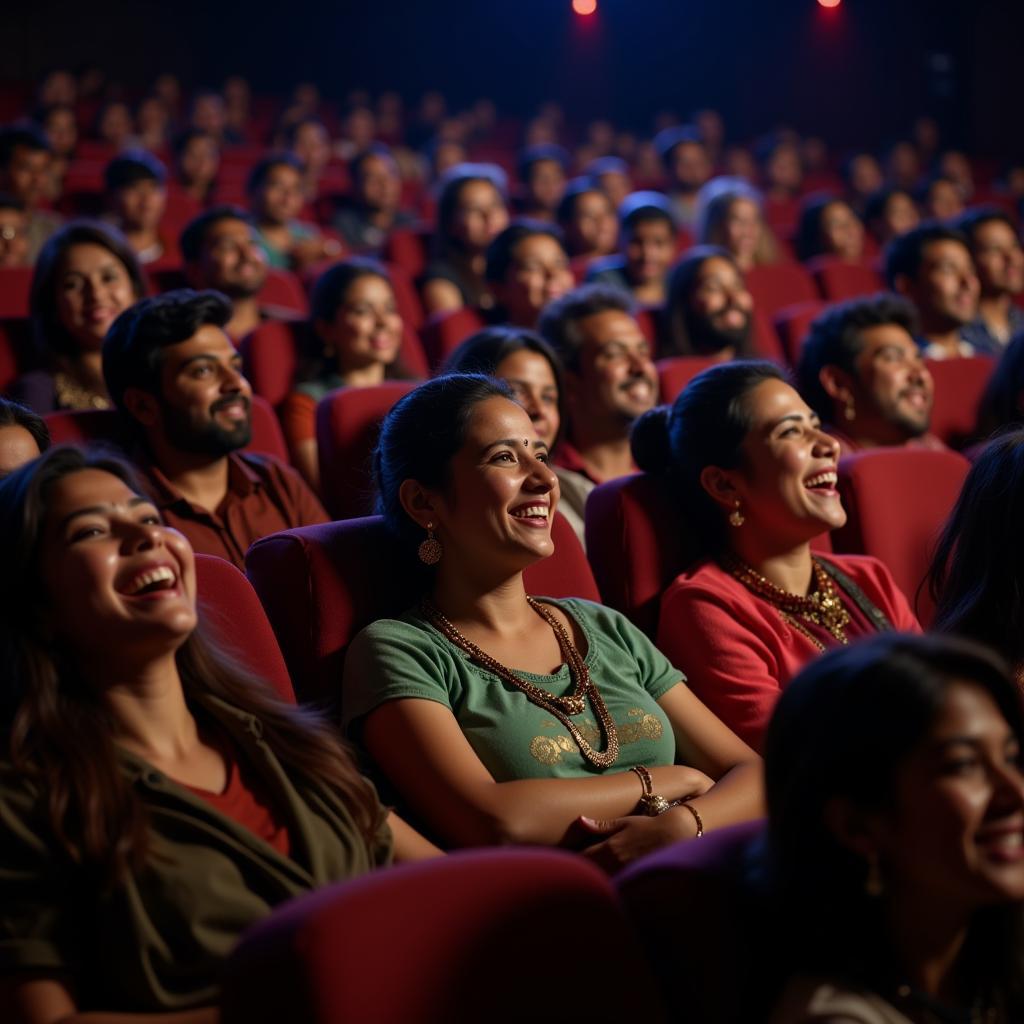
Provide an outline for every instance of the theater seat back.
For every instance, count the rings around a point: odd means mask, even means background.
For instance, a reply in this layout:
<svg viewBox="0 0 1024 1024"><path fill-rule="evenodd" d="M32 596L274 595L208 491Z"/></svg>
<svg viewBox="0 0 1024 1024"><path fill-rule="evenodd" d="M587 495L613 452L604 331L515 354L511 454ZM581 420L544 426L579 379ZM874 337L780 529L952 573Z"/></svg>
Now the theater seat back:
<svg viewBox="0 0 1024 1024"><path fill-rule="evenodd" d="M398 616L419 601L425 581L421 570L404 548L397 544L379 516L371 516L284 531L258 540L246 556L246 569L273 626L300 699L338 701L346 650L357 632L378 618ZM555 554L530 567L525 575L528 592L553 597L577 596L599 601L598 590L582 548L570 524L558 514L552 526Z"/></svg>
<svg viewBox="0 0 1024 1024"><path fill-rule="evenodd" d="M922 625L927 626L934 615L934 606L924 587L917 592L927 572L937 539L958 497L970 465L966 458L952 451L926 451L898 448L880 448L860 452L842 459L839 466L839 488L848 519L845 526L833 532L833 547L838 552L867 554L877 557L888 567L900 589L914 606Z"/></svg>
<svg viewBox="0 0 1024 1024"><path fill-rule="evenodd" d="M223 1024L356 1024L463 1024L474 1020L511 1024L538 1018L560 1021L642 1021L646 1024L666 1024L665 1010L608 879L585 859L559 850L517 849L474 851L394 867L310 894L282 907L246 934L226 965L221 1006ZM538 935L560 926L576 938L558 943L557 967L536 956Z"/></svg>
<svg viewBox="0 0 1024 1024"><path fill-rule="evenodd" d="M924 360L934 381L934 399L930 427L932 433L951 446L958 447L975 436L981 399L997 365L996 360L983 356L947 360Z"/></svg>
<svg viewBox="0 0 1024 1024"><path fill-rule="evenodd" d="M207 627L220 646L255 677L270 684L279 697L291 703L295 703L295 696L285 663L266 614L252 586L242 572L227 560L211 555L195 554L200 621Z"/></svg>
<svg viewBox="0 0 1024 1024"><path fill-rule="evenodd" d="M464 340L486 326L483 317L474 308L464 307L456 310L437 313L430 316L422 328L421 335L424 351L432 371L436 371L458 347Z"/></svg>

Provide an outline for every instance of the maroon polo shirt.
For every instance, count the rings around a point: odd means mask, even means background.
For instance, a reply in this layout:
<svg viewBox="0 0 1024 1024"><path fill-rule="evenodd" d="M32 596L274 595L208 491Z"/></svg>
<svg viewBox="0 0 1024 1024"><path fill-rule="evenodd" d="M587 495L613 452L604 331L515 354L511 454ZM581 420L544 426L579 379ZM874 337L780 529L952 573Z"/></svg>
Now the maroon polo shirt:
<svg viewBox="0 0 1024 1024"><path fill-rule="evenodd" d="M184 534L196 552L223 557L244 571L244 557L249 546L261 537L286 529L327 522L329 518L319 501L297 472L268 455L234 452L227 456L229 465L227 493L219 507L212 512L193 504L178 491L156 465L140 460L140 466L145 472L147 488L167 524Z"/></svg>

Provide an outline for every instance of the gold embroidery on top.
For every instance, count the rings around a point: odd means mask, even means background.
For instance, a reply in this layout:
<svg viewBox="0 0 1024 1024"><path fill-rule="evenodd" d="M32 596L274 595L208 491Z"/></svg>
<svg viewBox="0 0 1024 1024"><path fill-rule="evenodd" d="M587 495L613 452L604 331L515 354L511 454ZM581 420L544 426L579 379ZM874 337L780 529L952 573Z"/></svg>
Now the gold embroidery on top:
<svg viewBox="0 0 1024 1024"><path fill-rule="evenodd" d="M627 714L628 722L616 723L621 744L660 740L663 733L663 724L656 714L645 713L641 708L631 708ZM544 735L534 736L529 745L530 754L542 764L551 765L558 763L564 754L579 754L577 744L567 735L560 734L554 736ZM578 725L580 733L590 743L600 742L600 732L594 722L583 722ZM554 718L543 721L542 728L557 728L559 724Z"/></svg>

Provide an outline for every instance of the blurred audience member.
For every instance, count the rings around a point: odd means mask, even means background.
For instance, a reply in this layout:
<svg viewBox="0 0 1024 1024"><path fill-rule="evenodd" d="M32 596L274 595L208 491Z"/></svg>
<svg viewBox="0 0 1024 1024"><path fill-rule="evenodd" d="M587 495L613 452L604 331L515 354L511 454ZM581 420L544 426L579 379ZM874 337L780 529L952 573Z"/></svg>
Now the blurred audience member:
<svg viewBox="0 0 1024 1024"><path fill-rule="evenodd" d="M701 188L713 174L713 164L699 132L692 125L663 130L655 139L654 143L664 164L668 179L667 193L671 203L676 224L690 230L695 224L697 212L697 197Z"/></svg>
<svg viewBox="0 0 1024 1024"><path fill-rule="evenodd" d="M876 241L883 246L889 243L892 239L909 231L918 226L921 218L915 201L911 193L905 189L893 186L887 186L872 194L865 205L864 214L864 221Z"/></svg>
<svg viewBox="0 0 1024 1024"><path fill-rule="evenodd" d="M207 205L211 199L220 168L221 158L220 147L215 137L199 129L189 128L178 137L174 145L175 171L178 185L182 191L201 205Z"/></svg>
<svg viewBox="0 0 1024 1024"><path fill-rule="evenodd" d="M0 267L27 267L32 265L29 255L29 220L24 203L13 196L0 193Z"/></svg>
<svg viewBox="0 0 1024 1024"><path fill-rule="evenodd" d="M569 164L569 156L562 147L555 145L542 145L525 149L518 160L517 175L524 189L518 205L518 212L526 218L553 222L566 188L566 174Z"/></svg>
<svg viewBox="0 0 1024 1024"><path fill-rule="evenodd" d="M935 175L922 184L918 192L917 198L925 218L943 221L950 221L959 216L964 210L964 200L958 184L947 176Z"/></svg>
<svg viewBox="0 0 1024 1024"><path fill-rule="evenodd" d="M884 186L884 178L881 166L875 156L869 152L862 151L850 156L843 164L842 175L846 191L846 199L859 216L864 216L865 208L870 197Z"/></svg>
<svg viewBox="0 0 1024 1024"><path fill-rule="evenodd" d="M157 158L145 150L128 150L113 159L104 170L105 200L111 220L127 239L141 264L150 264L163 260L168 254L169 246L159 231L167 201L165 168Z"/></svg>
<svg viewBox="0 0 1024 1024"><path fill-rule="evenodd" d="M568 292L575 285L568 257L557 229L544 221L516 220L493 239L486 252L485 279L495 300L495 305L488 316L496 322L506 322L514 326L533 329L544 306Z"/></svg>
<svg viewBox="0 0 1024 1024"><path fill-rule="evenodd" d="M608 195L588 178L582 177L569 181L557 212L557 221L564 234L566 248L571 258L583 262L612 254L616 248L618 227L614 207Z"/></svg>
<svg viewBox="0 0 1024 1024"><path fill-rule="evenodd" d="M585 175L608 196L613 206L617 210L628 195L633 192L633 184L628 164L623 159L613 156L606 156L594 160L587 165Z"/></svg>
<svg viewBox="0 0 1024 1024"><path fill-rule="evenodd" d="M24 464L34 459L50 447L51 439L45 421L38 415L19 403L0 397L0 480Z"/></svg>
<svg viewBox="0 0 1024 1024"><path fill-rule="evenodd" d="M367 149L356 155L350 163L350 173L352 184L350 198L340 205L333 219L333 225L350 248L356 251L380 255L391 231L415 223L416 217L400 209L401 195L401 180L398 167L388 147L375 142Z"/></svg>
<svg viewBox="0 0 1024 1024"><path fill-rule="evenodd" d="M845 200L829 194L819 194L803 200L796 236L796 250L799 260L806 261L818 256L831 256L843 262L858 264L862 262L864 254L864 229L859 217Z"/></svg>
<svg viewBox="0 0 1024 1024"><path fill-rule="evenodd" d="M917 340L927 357L939 359L973 355L980 351L963 337L963 329L977 317L979 285L965 237L959 232L932 220L891 241L886 254L885 277L890 288L910 299L917 309L921 332Z"/></svg>
<svg viewBox="0 0 1024 1024"><path fill-rule="evenodd" d="M1015 301L1024 291L1024 253L1013 220L1002 210L990 206L969 210L955 223L966 239L980 284L978 318L962 330L964 338L980 352L996 352L1005 347L1013 336L1024 330L1024 313Z"/></svg>
<svg viewBox="0 0 1024 1024"><path fill-rule="evenodd" d="M778 262L777 246L773 234L764 221L761 194L744 179L732 177L717 177L703 186L698 196L695 236L697 242L722 247L728 251L740 269L745 272L758 265Z"/></svg>
<svg viewBox="0 0 1024 1024"><path fill-rule="evenodd" d="M34 262L46 241L61 225L61 217L41 206L48 201L51 184L52 150L46 136L36 126L26 123L0 127L0 191L9 194L23 203L28 220L28 235L29 261Z"/></svg>

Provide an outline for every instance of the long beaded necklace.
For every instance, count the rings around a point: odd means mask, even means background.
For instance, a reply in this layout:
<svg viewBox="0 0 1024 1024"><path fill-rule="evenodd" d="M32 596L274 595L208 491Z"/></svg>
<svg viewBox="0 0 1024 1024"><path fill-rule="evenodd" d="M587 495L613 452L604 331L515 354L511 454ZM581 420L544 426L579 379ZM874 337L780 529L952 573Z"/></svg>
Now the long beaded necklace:
<svg viewBox="0 0 1024 1024"><path fill-rule="evenodd" d="M824 646L799 619L803 618L823 627L842 645L850 643L845 631L851 620L849 613L843 605L838 589L829 575L817 559L812 559L812 568L816 586L815 592L805 597L783 590L730 553L723 561L726 568L735 578L754 593L763 597L775 606L784 621L810 639L819 650L824 651Z"/></svg>
<svg viewBox="0 0 1024 1024"><path fill-rule="evenodd" d="M490 656L461 633L427 597L421 604L422 612L444 636L469 655L472 660L519 690L533 703L552 714L566 727L585 759L597 767L608 768L616 762L620 747L616 726L596 686L591 679L588 668L564 627L541 603L527 595L529 606L551 626L575 684L573 693L563 696L557 696L525 680ZM606 740L605 752L596 751L569 717L584 712L588 696Z"/></svg>

